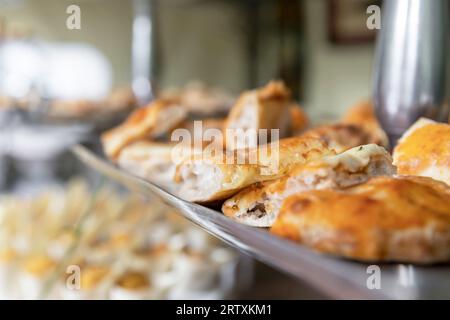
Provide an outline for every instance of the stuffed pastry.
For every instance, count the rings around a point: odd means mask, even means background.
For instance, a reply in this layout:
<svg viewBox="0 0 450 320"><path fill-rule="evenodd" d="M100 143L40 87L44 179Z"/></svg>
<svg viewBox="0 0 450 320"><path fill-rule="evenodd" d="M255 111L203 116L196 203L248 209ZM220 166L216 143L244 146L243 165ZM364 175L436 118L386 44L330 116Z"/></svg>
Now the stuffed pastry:
<svg viewBox="0 0 450 320"><path fill-rule="evenodd" d="M376 177L363 184L340 190L314 190L289 196L284 202L279 215L271 229L273 233L300 243L312 248L317 251L363 261L384 261L416 263L430 263L448 261L450 257L450 188L443 183L426 177L404 176L406 177Z"/></svg>
<svg viewBox="0 0 450 320"><path fill-rule="evenodd" d="M389 176L395 174L395 168L392 164L392 158L384 148L373 144L353 148L340 154L326 157L296 166L288 175L276 180L268 181L250 186L223 203L222 210L224 214L242 223L259 227L268 227L272 225L278 214L283 200L292 194L313 189L342 188L366 182L370 177L384 175Z"/></svg>
<svg viewBox="0 0 450 320"><path fill-rule="evenodd" d="M290 91L285 87L284 83L277 81L273 81L264 87L259 89L245 92L241 95L231 110L225 122L224 128L226 148L230 150L255 147L259 144L270 142L272 140L271 129L275 129L279 130L277 139L289 136L292 131L292 126L290 112L290 107L292 103ZM268 130L266 139L263 141L259 138L260 129L264 129Z"/></svg>
<svg viewBox="0 0 450 320"><path fill-rule="evenodd" d="M231 154L227 153L223 156L209 157L202 154L186 160L177 166L175 180L180 185L179 194L185 200L196 202L205 202L226 199L244 188L254 183L278 178L286 174L294 165L334 153L323 140L310 137L296 137L279 140L270 144L251 149L240 150Z"/></svg>
<svg viewBox="0 0 450 320"><path fill-rule="evenodd" d="M421 118L404 133L394 151L393 155L394 163L398 168L398 173L404 175L410 175L427 176L444 182L450 185L450 124L439 123L423 118Z"/></svg>
<svg viewBox="0 0 450 320"><path fill-rule="evenodd" d="M105 153L109 158L116 160L121 150L126 146L136 141L147 138L155 138L166 133L184 120L186 115L186 110L180 106L177 100L159 99L150 104L144 108L140 108L134 111L123 124L104 133L101 138Z"/></svg>

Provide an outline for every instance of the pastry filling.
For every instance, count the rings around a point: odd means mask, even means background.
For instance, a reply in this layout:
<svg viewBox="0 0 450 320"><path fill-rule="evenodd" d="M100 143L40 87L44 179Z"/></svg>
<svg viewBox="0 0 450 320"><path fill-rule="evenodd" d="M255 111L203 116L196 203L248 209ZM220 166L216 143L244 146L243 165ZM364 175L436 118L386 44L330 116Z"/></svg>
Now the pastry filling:
<svg viewBox="0 0 450 320"><path fill-rule="evenodd" d="M212 163L198 162L194 162L184 165L180 169L180 176L182 183L179 193L182 198L189 201L201 201L210 197L220 191L221 189L223 179L223 175L220 169Z"/></svg>

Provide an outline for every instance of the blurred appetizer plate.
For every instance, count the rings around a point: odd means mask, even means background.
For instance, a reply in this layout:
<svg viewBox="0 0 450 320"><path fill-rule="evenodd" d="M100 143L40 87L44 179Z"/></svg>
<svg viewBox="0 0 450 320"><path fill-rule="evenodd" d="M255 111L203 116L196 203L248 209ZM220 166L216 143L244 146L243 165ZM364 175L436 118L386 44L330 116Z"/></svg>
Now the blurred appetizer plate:
<svg viewBox="0 0 450 320"><path fill-rule="evenodd" d="M77 157L88 166L132 189L151 197L158 197L168 204L178 209L185 217L220 239L263 262L302 280L331 298L344 299L425 299L450 298L450 270L449 265L424 266L416 266L405 264L366 264L319 254L299 245L277 237L262 229L255 228L240 224L228 218L218 211L196 204L184 201L153 184L119 169L105 159L82 145L76 145L72 150Z"/></svg>

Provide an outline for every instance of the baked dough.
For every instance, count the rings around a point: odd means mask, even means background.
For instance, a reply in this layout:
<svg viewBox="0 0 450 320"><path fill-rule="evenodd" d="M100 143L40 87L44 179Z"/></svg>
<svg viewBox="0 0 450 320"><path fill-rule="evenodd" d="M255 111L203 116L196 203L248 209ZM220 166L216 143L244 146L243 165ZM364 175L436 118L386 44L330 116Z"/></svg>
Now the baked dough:
<svg viewBox="0 0 450 320"><path fill-rule="evenodd" d="M370 144L353 148L340 154L325 157L321 159L311 161L297 166L287 175L279 179L256 184L245 189L226 201L221 208L224 214L244 224L260 227L269 227L274 223L284 199L293 194L313 189L342 188L365 182L371 177L385 175L389 176L395 174L395 168L392 164L392 158L384 148L374 144Z"/></svg>
<svg viewBox="0 0 450 320"><path fill-rule="evenodd" d="M450 188L444 184L430 178L407 176L403 177L376 177L366 183L342 190L314 190L296 194L285 200L278 217L271 229L272 233L297 241L318 251L364 261L390 261L420 263L430 263L448 261L450 257Z"/></svg>
<svg viewBox="0 0 450 320"><path fill-rule="evenodd" d="M410 175L427 176L444 182L450 185L450 124L438 123L428 119L421 118L405 132L395 149L393 155L394 163L398 168L398 173L404 175Z"/></svg>
<svg viewBox="0 0 450 320"><path fill-rule="evenodd" d="M388 149L389 149L389 140L386 134L382 128L376 116L373 105L370 101L366 100L351 107L344 116L341 121L341 123L348 124L358 125L364 128L371 136L374 142Z"/></svg>
<svg viewBox="0 0 450 320"><path fill-rule="evenodd" d="M178 100L166 99L158 99L147 106L136 110L132 113L124 123L102 134L101 138L106 155L113 160L117 158L121 150L126 146L133 142L147 138L155 138L167 132L176 126L184 120L186 116L186 110L178 104Z"/></svg>
<svg viewBox="0 0 450 320"><path fill-rule="evenodd" d="M252 149L239 150L232 153L230 157L225 159L230 153L219 156L209 156L194 157L183 162L177 167L176 180L180 185L180 196L186 200L196 202L207 202L226 199L246 187L254 183L278 178L286 174L294 165L334 153L323 140L307 137L295 137L284 139Z"/></svg>
<svg viewBox="0 0 450 320"><path fill-rule="evenodd" d="M230 150L256 147L260 142L258 139L258 129L269 129L266 142L270 142L271 134L270 129L279 129L279 138L283 138L292 134L293 126L291 122L291 94L282 81L272 81L264 87L259 89L245 92L241 95L231 110L225 122L224 128L226 148ZM235 137L243 137L241 141ZM295 116L300 117L297 111ZM244 136L243 132L249 133Z"/></svg>

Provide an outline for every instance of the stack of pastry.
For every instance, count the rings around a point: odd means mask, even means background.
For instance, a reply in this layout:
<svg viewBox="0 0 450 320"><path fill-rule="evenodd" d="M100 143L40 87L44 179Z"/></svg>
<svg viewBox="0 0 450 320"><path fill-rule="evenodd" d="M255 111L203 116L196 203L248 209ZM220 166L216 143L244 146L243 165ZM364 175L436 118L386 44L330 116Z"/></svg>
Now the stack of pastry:
<svg viewBox="0 0 450 320"><path fill-rule="evenodd" d="M166 140L155 141L160 123L148 119L129 125L135 114L122 126L104 134L103 141L106 153L122 168L171 190L183 199L208 205L221 203L223 213L238 222L257 227L268 227L272 233L298 242L318 251L364 261L393 261L423 263L450 261L450 125L421 119L407 131L391 155L386 135L378 123L370 103L366 102L355 105L340 121L309 128L307 116L291 97L289 91L282 82L274 81L262 88L246 92L239 97L222 124L216 122L217 128L223 132L224 139L213 155L203 142L183 145L184 157L170 158L175 144ZM247 130L261 130L277 130L277 135L265 140L247 134ZM183 117L169 117L174 121L164 123L168 135L182 123ZM124 141L110 153L114 135ZM228 138L233 130L244 135L243 139L237 140ZM164 161L157 150L163 146L167 153ZM171 112L168 107L159 111L158 117L164 117L163 112ZM155 179L161 175L161 171L168 173L163 181ZM160 99L147 109L156 110ZM142 124L146 130L137 130Z"/></svg>

